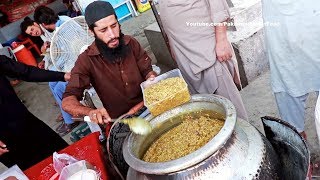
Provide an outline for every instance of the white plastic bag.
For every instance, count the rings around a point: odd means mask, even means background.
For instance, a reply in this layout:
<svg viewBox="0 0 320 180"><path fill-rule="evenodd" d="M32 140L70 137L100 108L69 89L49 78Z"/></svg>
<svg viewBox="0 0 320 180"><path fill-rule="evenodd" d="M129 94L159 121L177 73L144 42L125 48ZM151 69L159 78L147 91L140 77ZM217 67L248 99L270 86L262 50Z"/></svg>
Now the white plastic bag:
<svg viewBox="0 0 320 180"><path fill-rule="evenodd" d="M157 65L152 65L153 72L154 70L158 76L159 74L160 76L161 71L160 67L156 66Z"/></svg>
<svg viewBox="0 0 320 180"><path fill-rule="evenodd" d="M17 165L15 165L11 167L0 175L0 179L3 180L1 179L5 179L11 176L12 176L18 179L19 180L28 180L28 178L23 172Z"/></svg>
<svg viewBox="0 0 320 180"><path fill-rule="evenodd" d="M316 103L315 112L315 123L318 139L320 144L320 95L319 95Z"/></svg>
<svg viewBox="0 0 320 180"><path fill-rule="evenodd" d="M94 170L93 166L84 160L82 160L75 163L69 165L63 168L60 175L59 180L99 180L100 178L100 174Z"/></svg>
<svg viewBox="0 0 320 180"><path fill-rule="evenodd" d="M53 155L53 166L55 170L58 174L60 174L63 168L71 164L78 162L78 160L71 156L67 154L59 154L56 152L54 152Z"/></svg>

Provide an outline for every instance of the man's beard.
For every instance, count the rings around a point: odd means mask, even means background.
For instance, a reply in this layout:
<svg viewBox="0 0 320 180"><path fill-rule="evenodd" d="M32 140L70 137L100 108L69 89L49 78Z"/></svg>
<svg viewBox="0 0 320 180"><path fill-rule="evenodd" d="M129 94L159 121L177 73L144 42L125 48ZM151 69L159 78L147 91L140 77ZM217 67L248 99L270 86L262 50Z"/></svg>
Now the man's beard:
<svg viewBox="0 0 320 180"><path fill-rule="evenodd" d="M129 48L128 49L128 45L125 45L124 38L124 33L123 35L120 31L120 37L116 38L114 38L119 40L119 43L117 47L115 48L109 48L108 45L95 35L95 42L97 47L99 51L102 55L104 60L108 61L112 63L117 63L123 61L126 56L127 56ZM108 42L111 42L113 39L112 39Z"/></svg>

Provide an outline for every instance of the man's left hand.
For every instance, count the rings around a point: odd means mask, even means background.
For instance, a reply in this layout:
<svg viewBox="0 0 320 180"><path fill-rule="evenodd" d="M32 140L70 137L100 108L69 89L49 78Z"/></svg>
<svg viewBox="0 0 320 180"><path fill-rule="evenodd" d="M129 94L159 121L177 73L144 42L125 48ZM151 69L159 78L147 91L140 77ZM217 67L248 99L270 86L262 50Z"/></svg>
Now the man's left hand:
<svg viewBox="0 0 320 180"><path fill-rule="evenodd" d="M231 59L232 57L232 49L230 43L229 44L228 40L224 40L222 41L217 41L215 51L216 51L216 55L219 62L227 61Z"/></svg>
<svg viewBox="0 0 320 180"><path fill-rule="evenodd" d="M149 87L151 85L155 83L153 82L156 76L155 75L151 75L146 79L145 84L145 88Z"/></svg>

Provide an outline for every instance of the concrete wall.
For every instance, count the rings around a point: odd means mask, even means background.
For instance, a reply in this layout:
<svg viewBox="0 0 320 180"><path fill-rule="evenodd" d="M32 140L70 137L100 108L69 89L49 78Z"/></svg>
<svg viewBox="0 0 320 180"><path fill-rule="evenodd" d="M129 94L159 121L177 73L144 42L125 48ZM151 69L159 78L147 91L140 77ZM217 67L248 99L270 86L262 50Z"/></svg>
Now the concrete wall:
<svg viewBox="0 0 320 180"><path fill-rule="evenodd" d="M228 34L229 39L233 45L234 48L237 53L237 59L240 65L241 65L240 70L243 71L242 75L242 79L248 83L244 82L243 81L243 85L246 85L252 81L263 72L267 70L269 67L264 40L263 24L261 4L261 0L232 0L234 6L231 10L233 21L235 25L235 31L229 31Z"/></svg>
<svg viewBox="0 0 320 180"><path fill-rule="evenodd" d="M269 64L267 58L266 51L264 43L263 35L263 31L262 29L252 35L248 38L244 39L244 40L233 43L233 47L238 51L237 55L237 59L239 63L243 67L239 67L241 71L241 68L245 73L246 74L242 74L242 78L247 80L247 84L251 82L258 76L269 68ZM246 85L245 81L243 84Z"/></svg>

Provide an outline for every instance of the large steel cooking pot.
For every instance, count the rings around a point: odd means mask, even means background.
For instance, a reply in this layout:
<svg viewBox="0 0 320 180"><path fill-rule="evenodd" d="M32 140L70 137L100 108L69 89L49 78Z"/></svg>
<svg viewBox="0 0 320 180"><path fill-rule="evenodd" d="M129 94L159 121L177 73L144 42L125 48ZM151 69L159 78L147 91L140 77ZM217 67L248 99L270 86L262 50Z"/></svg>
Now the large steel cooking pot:
<svg viewBox="0 0 320 180"><path fill-rule="evenodd" d="M190 102L168 111L156 117L148 116L145 118L150 121L155 130L149 136L142 136L131 134L128 136L123 145L123 154L126 161L130 167L127 175L127 179L187 179L281 179L279 158L269 142L258 130L246 121L236 118L236 113L235 108L230 101L225 98L214 95L205 95L193 95ZM167 120L185 112L198 111L201 110L213 110L224 115L226 120L224 125L218 134L213 138L204 146L188 155L175 160L161 163L148 163L140 159L146 151L149 146L161 135L165 132L181 122L180 120L173 121Z"/></svg>

